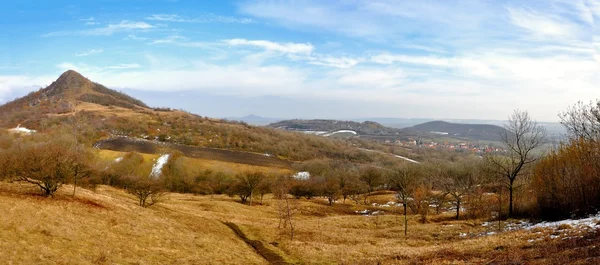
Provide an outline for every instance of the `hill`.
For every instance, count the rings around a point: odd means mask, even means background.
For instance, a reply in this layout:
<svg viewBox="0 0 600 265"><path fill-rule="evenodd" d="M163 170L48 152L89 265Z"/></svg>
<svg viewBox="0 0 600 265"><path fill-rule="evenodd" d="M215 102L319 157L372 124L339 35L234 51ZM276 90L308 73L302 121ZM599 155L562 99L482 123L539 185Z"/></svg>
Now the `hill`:
<svg viewBox="0 0 600 265"><path fill-rule="evenodd" d="M241 117L230 117L224 118L227 120L244 122L250 124L250 125L263 126L267 125L271 123L279 121L281 119L266 117L259 116L252 114Z"/></svg>
<svg viewBox="0 0 600 265"><path fill-rule="evenodd" d="M91 81L75 71L69 70L62 74L57 80L47 87L0 106L0 126L7 129L16 127L20 124L24 127L42 132L60 131L77 134L79 140L91 146L101 140L118 137L126 137L162 143L244 152L243 158L250 152L261 156L268 154L281 160L292 161L301 161L320 158L342 158L361 163L372 163L384 157L366 153L348 142L309 135L288 132L266 127L257 127L242 123L204 117L183 111L166 108L151 108L139 100ZM380 125L365 123L361 128L373 130L377 131ZM210 153L217 159L233 152ZM240 161L246 159L232 158L225 161Z"/></svg>
<svg viewBox="0 0 600 265"><path fill-rule="evenodd" d="M292 120L285 120L270 124L268 127L288 130L292 131L311 132L325 132L322 134L343 130L348 130L353 131L362 136L400 136L405 134L399 129L386 127L376 122L368 121L362 122L320 119L305 120L299 119L294 119Z"/></svg>
<svg viewBox="0 0 600 265"><path fill-rule="evenodd" d="M480 140L491 141L501 141L501 134L505 129L499 126L486 124L467 124L453 123L442 121L431 121L403 129L408 132L416 132L422 134L430 134L455 138Z"/></svg>

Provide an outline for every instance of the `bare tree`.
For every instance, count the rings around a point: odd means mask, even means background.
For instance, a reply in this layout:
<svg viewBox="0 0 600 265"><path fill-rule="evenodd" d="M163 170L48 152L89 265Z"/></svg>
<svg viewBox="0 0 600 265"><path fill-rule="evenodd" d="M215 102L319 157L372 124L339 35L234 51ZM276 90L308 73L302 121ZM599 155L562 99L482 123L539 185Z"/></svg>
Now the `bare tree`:
<svg viewBox="0 0 600 265"><path fill-rule="evenodd" d="M441 186L445 192L451 196L456 203L456 220L459 220L460 214L461 205L464 196L472 192L474 187L478 184L478 179L473 165L466 162L456 165L452 165L445 169L445 172L442 173L443 176L440 180Z"/></svg>
<svg viewBox="0 0 600 265"><path fill-rule="evenodd" d="M293 216L298 210L298 204L297 200L290 199L288 195L293 182L293 180L288 177L280 176L276 181L272 182L272 186L271 189L275 198L277 201L277 209L279 220L278 228L284 231L289 230L290 240L293 240L294 236L294 229Z"/></svg>
<svg viewBox="0 0 600 265"><path fill-rule="evenodd" d="M586 140L596 141L600 140L600 99L595 104L592 102L588 104L584 104L583 102L579 102L575 105L570 107L567 111L560 114L561 122L566 128L569 136L573 141L582 138Z"/></svg>
<svg viewBox="0 0 600 265"><path fill-rule="evenodd" d="M539 125L535 121L530 118L529 114L525 111L515 110L508 120L508 122L504 127L505 129L501 134L502 141L508 150L503 154L496 153L488 156L487 158L491 165L494 172L506 180L509 191L509 217L513 217L513 198L516 178L523 174L526 167L530 164L536 161L537 157L533 154L533 150L541 146L545 143L546 135L546 131L543 126Z"/></svg>
<svg viewBox="0 0 600 265"><path fill-rule="evenodd" d="M156 180L144 177L130 175L124 177L127 181L127 192L137 197L139 201L139 205L143 207L147 207L159 202L160 198L164 195L164 185L158 180Z"/></svg>
<svg viewBox="0 0 600 265"><path fill-rule="evenodd" d="M252 198L257 188L265 178L265 173L257 171L255 172L251 172L243 173L236 175L236 182L233 186L231 192L238 195L243 202L246 202L249 198L249 205L252 206Z"/></svg>
<svg viewBox="0 0 600 265"><path fill-rule="evenodd" d="M404 231L405 237L407 234L407 212L408 202L419 184L421 180L421 176L422 170L415 165L407 165L389 174L388 183L391 189L397 192L398 200L402 202L403 207L404 219L404 225L405 229Z"/></svg>

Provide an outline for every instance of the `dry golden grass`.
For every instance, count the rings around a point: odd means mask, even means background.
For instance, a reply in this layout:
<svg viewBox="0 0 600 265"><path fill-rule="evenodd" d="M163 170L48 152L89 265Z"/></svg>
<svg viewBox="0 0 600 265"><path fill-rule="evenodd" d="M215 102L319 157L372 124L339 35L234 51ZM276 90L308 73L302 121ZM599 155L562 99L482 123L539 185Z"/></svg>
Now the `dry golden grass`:
<svg viewBox="0 0 600 265"><path fill-rule="evenodd" d="M600 251L593 246L600 243L600 238L594 233L585 233L567 240L545 238L537 241L527 241L553 232L544 230L520 231L488 236L476 236L496 228L481 226L480 222L467 220L456 221L438 217L439 223L420 224L417 216L409 216L408 237L405 237L402 216L395 216L390 208L377 208L388 212L381 216L361 216L352 213L372 206L359 205L349 202L327 206L324 199L294 200L299 210L293 219L296 229L295 238L291 242L286 232L278 229L277 201L266 195L263 205L248 206L239 203L237 199L221 195L197 196L186 194L169 194L164 201L149 208L138 207L134 198L121 190L102 186L95 191L80 189L75 200L68 195L69 186L63 187L55 198L44 198L34 195L37 191L27 184L0 183L0 256L5 258L4 262L41 264L266 264L265 260L223 223L230 222L238 226L249 239L262 241L267 247L282 256L287 262L302 264L504 264L513 260L519 263L545 264L568 263L593 264ZM384 201L392 199L393 194L379 194L372 199Z"/></svg>
<svg viewBox="0 0 600 265"><path fill-rule="evenodd" d="M232 174L244 172L250 172L259 171L269 173L280 173L284 174L291 173L291 171L286 169L251 165L228 162L223 161L192 158L185 157L185 164L195 172L206 170L211 170L215 172L224 172ZM96 150L99 158L114 161L117 157L121 157L126 154L123 152L107 150ZM144 157L145 167L151 168L153 164L160 155L156 154L140 154Z"/></svg>
<svg viewBox="0 0 600 265"><path fill-rule="evenodd" d="M192 214L170 210L163 207L145 208L137 207L134 198L119 190L102 186L95 192L80 189L75 200L60 192L55 198L44 198L26 193L36 192L29 186L2 183L0 195L0 253L4 263L29 264L220 264L263 264L267 263L255 251L237 238L229 228L215 219L208 219Z"/></svg>

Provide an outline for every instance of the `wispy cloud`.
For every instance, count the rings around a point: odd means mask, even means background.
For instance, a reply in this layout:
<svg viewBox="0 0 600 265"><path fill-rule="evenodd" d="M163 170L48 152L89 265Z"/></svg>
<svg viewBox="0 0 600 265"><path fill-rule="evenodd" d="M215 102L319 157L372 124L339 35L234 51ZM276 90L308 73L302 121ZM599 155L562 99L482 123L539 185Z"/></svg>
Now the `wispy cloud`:
<svg viewBox="0 0 600 265"><path fill-rule="evenodd" d="M260 48L270 51L293 54L310 54L314 50L314 46L309 43L292 43L294 42L281 43L264 40L258 40L236 39L231 39L227 40L222 41L231 46L248 46Z"/></svg>
<svg viewBox="0 0 600 265"><path fill-rule="evenodd" d="M144 41L149 39L146 37L140 37L134 34L129 34L128 36L123 39L128 40Z"/></svg>
<svg viewBox="0 0 600 265"><path fill-rule="evenodd" d="M171 35L161 39L156 39L150 42L149 44L169 44L186 42L188 39L188 38L178 35Z"/></svg>
<svg viewBox="0 0 600 265"><path fill-rule="evenodd" d="M571 39L576 37L579 33L579 29L574 24L559 17L548 14L541 13L530 9L514 8L507 8L510 20L511 23L527 31L532 34L539 36L545 36L557 38L567 38Z"/></svg>
<svg viewBox="0 0 600 265"><path fill-rule="evenodd" d="M221 23L233 23L248 24L254 22L251 18L240 18L229 16L223 16L212 14L206 14L196 17L186 17L175 14L154 14L145 18L148 20L157 21L173 22L190 23L210 23L214 22Z"/></svg>
<svg viewBox="0 0 600 265"><path fill-rule="evenodd" d="M103 49L89 49L91 50L87 50L87 51L75 54L75 56L82 57L91 55L101 53L103 52Z"/></svg>
<svg viewBox="0 0 600 265"><path fill-rule="evenodd" d="M108 71L115 70L125 70L136 69L141 68L141 65L137 63L124 63L112 65L104 66L88 65L90 64L80 63L64 62L55 66L62 71L67 70L74 70L79 71L83 73L104 73Z"/></svg>
<svg viewBox="0 0 600 265"><path fill-rule="evenodd" d="M58 31L47 33L42 35L42 37L53 37L73 35L96 36L107 36L112 35L119 32L129 32L139 30L148 30L156 27L145 22L123 20L116 24L109 24L103 27L82 30L76 31Z"/></svg>
<svg viewBox="0 0 600 265"><path fill-rule="evenodd" d="M81 19L79 19L85 23L83 24L89 26L93 25L96 25L97 23L94 17L88 17L90 18Z"/></svg>

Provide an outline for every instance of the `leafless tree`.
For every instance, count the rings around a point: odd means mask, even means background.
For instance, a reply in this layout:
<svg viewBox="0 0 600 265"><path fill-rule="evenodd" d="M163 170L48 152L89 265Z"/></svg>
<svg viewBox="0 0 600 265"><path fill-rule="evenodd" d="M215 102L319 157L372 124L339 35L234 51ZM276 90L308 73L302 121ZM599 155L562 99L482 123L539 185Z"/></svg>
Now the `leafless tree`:
<svg viewBox="0 0 600 265"><path fill-rule="evenodd" d="M461 205L464 196L472 192L474 188L478 183L478 179L473 165L466 162L456 165L452 165L447 167L442 174L443 177L440 179L440 183L443 190L453 198L456 203L456 220L459 220Z"/></svg>
<svg viewBox="0 0 600 265"><path fill-rule="evenodd" d="M281 176L275 180L277 181L272 182L272 186L271 188L274 197L277 201L276 205L279 218L278 228L284 231L288 231L289 228L290 241L294 239L294 225L293 218L294 214L298 211L298 204L297 200L291 199L288 194L292 185L293 180L285 176Z"/></svg>
<svg viewBox="0 0 600 265"><path fill-rule="evenodd" d="M562 124L566 127L569 137L574 140L582 138L586 140L596 141L600 140L600 99L596 103L590 102L589 105L579 101L576 105L572 106L566 111L560 114L559 115Z"/></svg>
<svg viewBox="0 0 600 265"><path fill-rule="evenodd" d="M165 193L164 185L158 180L150 179L150 178L131 175L123 177L126 179L127 185L126 189L128 193L132 194L137 197L139 201L139 205L143 207L147 207L159 202L160 198L162 198Z"/></svg>
<svg viewBox="0 0 600 265"><path fill-rule="evenodd" d="M422 170L415 165L406 165L388 174L388 184L392 190L396 190L398 199L403 205L404 223L405 230L404 231L405 237L407 234L407 213L408 203L415 191L421 180Z"/></svg>
<svg viewBox="0 0 600 265"><path fill-rule="evenodd" d="M491 165L492 170L499 176L505 179L507 185L509 190L509 217L513 217L513 198L516 179L525 172L526 167L530 164L536 161L537 157L533 152L533 150L543 145L546 140L546 131L543 126L538 125L536 121L532 120L526 111L515 110L508 120L508 123L504 126L505 130L501 133L502 141L507 149L505 153L501 154L497 153L487 156L487 158Z"/></svg>
<svg viewBox="0 0 600 265"><path fill-rule="evenodd" d="M232 193L237 194L244 203L249 199L249 205L252 206L252 198L257 188L265 178L267 176L263 172L258 171L254 172L250 172L242 173L236 175L236 183L234 183Z"/></svg>

